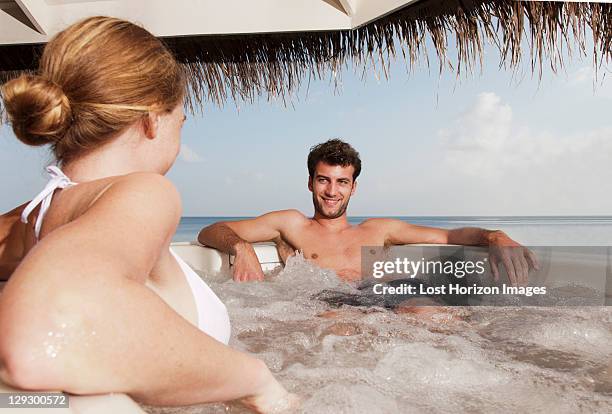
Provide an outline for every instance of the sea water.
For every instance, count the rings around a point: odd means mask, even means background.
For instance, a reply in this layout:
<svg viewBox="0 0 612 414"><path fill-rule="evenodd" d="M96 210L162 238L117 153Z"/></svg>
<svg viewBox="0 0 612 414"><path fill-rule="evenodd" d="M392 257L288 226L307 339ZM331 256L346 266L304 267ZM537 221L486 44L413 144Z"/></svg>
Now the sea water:
<svg viewBox="0 0 612 414"><path fill-rule="evenodd" d="M612 309L608 307L483 307L443 308L437 313L425 315L401 314L375 307L344 306L330 310L329 305L316 299L318 293L325 289L351 293L355 291L354 286L342 282L329 270L321 269L298 254L289 260L286 267L267 274L265 282L242 284L231 282L229 274L222 278L202 275L226 304L232 321L232 337L229 345L262 359L287 389L303 397L300 412L309 413L524 413L612 413ZM533 226L540 226L540 233L530 230L528 225L508 219L500 223L489 219L452 219L446 218L418 223L446 227L473 225L503 229L512 234L533 235L529 243L551 244L554 235L572 236L571 245L603 244L610 235L610 220L591 220L533 219ZM213 404L178 408L143 407L151 413L240 413L248 411L236 404ZM204 224L204 219L186 220L194 228ZM188 237L184 226L177 236ZM607 227L607 235L597 230L600 226Z"/></svg>
<svg viewBox="0 0 612 414"><path fill-rule="evenodd" d="M420 216L416 217L399 216L393 217L413 224L438 227L449 229L460 227L478 227L503 230L514 239L524 245L538 246L607 246L612 245L612 216L538 216L530 217L526 216L516 217L509 216L501 217L426 217ZM191 241L195 240L200 229L218 221L234 220L243 219L248 217L182 217L173 241ZM351 224L358 224L369 217L356 217L348 217Z"/></svg>

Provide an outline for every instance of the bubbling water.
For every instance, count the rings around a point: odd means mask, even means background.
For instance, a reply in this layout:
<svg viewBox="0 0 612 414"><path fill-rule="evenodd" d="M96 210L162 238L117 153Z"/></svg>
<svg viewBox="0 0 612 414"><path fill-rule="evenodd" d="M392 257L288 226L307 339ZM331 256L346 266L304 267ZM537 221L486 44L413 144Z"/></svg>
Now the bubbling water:
<svg viewBox="0 0 612 414"><path fill-rule="evenodd" d="M289 390L303 396L302 413L412 413L503 412L607 413L612 411L612 311L605 307L557 308L476 307L455 309L433 315L399 314L381 308L344 306L331 310L326 303L313 299L325 288L354 295L357 291L353 286L341 282L332 272L320 269L299 255L290 259L286 267L267 276L265 282L240 284L228 280L210 283L211 287L227 305L233 329L230 345L261 358ZM143 407L151 413L239 413L248 411L238 405L214 404L179 408Z"/></svg>

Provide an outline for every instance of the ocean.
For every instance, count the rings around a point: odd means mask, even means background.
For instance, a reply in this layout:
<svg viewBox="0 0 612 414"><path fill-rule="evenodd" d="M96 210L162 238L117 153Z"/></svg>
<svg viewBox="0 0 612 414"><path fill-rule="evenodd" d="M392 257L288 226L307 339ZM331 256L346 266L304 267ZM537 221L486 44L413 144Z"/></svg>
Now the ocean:
<svg viewBox="0 0 612 414"><path fill-rule="evenodd" d="M413 224L451 229L461 227L479 227L495 230L502 230L519 243L530 246L612 246L612 216L502 216L498 217L488 216L395 216L394 218L406 221ZM200 229L215 222L245 219L250 217L182 217L173 241L191 241L195 240ZM353 216L348 218L351 224L358 224L364 220L374 216Z"/></svg>

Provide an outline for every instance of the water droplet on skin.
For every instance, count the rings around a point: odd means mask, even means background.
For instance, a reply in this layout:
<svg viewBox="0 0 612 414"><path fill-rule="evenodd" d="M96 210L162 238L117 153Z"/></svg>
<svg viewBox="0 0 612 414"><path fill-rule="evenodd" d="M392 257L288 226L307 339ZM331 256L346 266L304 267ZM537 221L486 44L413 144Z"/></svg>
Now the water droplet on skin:
<svg viewBox="0 0 612 414"><path fill-rule="evenodd" d="M46 347L46 354L52 358L55 358L57 355L58 349L54 346L50 344L46 344L45 349Z"/></svg>

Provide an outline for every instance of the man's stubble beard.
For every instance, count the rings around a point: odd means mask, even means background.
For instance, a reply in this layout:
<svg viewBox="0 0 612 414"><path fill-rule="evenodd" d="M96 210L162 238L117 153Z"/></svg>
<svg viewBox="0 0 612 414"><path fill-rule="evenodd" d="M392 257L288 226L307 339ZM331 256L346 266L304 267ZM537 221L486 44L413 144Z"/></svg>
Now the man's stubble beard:
<svg viewBox="0 0 612 414"><path fill-rule="evenodd" d="M313 201L315 212L324 217L328 219L334 219L339 217L343 215L346 211L350 200L350 195L346 200L346 201L342 203L336 214L332 215L328 215L324 212L323 207L319 202L317 197L313 192Z"/></svg>

